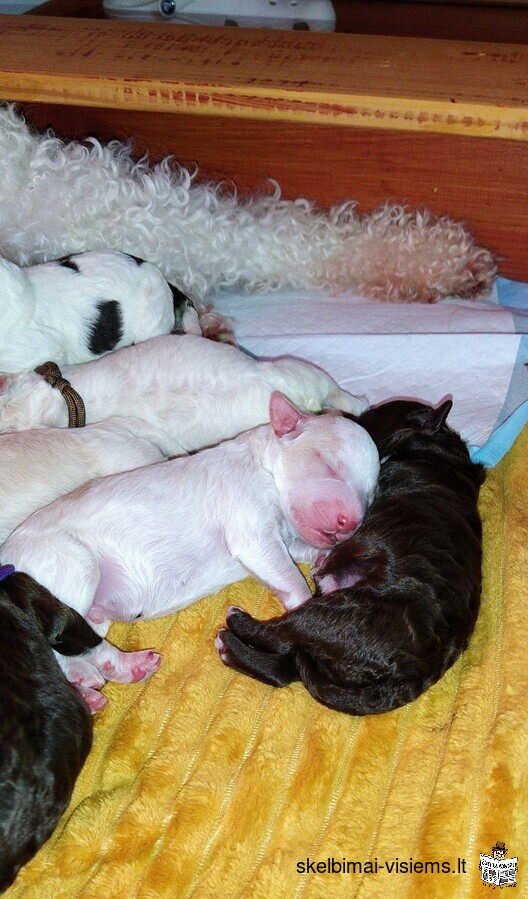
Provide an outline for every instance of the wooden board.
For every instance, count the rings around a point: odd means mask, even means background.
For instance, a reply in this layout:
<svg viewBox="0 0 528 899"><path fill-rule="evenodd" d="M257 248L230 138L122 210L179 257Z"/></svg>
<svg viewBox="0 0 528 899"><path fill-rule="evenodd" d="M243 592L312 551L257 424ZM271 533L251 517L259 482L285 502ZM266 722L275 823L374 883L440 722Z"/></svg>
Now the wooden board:
<svg viewBox="0 0 528 899"><path fill-rule="evenodd" d="M345 127L481 136L528 141L528 47L522 45L470 43L359 35L214 28L30 16L4 16L2 20L2 42L0 48L0 95L8 99L201 115L339 125Z"/></svg>

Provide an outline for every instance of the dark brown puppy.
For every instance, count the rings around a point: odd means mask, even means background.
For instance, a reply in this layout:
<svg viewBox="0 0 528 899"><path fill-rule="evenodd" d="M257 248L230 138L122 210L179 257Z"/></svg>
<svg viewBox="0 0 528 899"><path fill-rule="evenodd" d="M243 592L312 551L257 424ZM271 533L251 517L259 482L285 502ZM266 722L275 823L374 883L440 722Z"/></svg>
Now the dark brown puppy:
<svg viewBox="0 0 528 899"><path fill-rule="evenodd" d="M77 777L83 765L92 743L92 718L88 707L73 685L66 680L53 654L52 646L64 655L78 654L98 644L101 639L78 613L63 604L28 575L14 571L11 566L3 566L0 571L0 893L14 881L19 870L49 837L67 806Z"/></svg>
<svg viewBox="0 0 528 899"><path fill-rule="evenodd" d="M477 508L479 489L485 477L482 465L471 463L465 442L444 423L453 403L447 401L436 409L418 402L394 401L369 410L355 419L367 429L378 446L382 462L377 494L359 529L348 541L335 547L314 572L318 592L310 602L279 618L259 622L240 609L228 609L227 627L220 631L215 644L224 663L276 687L300 679L315 698L331 708L358 715L387 712L413 700L438 680L467 646L477 618L481 588L481 524Z"/></svg>

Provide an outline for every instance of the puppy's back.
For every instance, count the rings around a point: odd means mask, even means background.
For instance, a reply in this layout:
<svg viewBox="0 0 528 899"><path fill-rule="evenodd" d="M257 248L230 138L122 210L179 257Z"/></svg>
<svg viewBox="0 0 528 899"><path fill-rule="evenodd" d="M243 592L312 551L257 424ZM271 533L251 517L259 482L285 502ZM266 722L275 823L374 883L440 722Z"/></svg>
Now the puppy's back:
<svg viewBox="0 0 528 899"><path fill-rule="evenodd" d="M54 638L61 639L55 605L62 605L27 575L15 573L0 585L0 891L5 890L14 880L19 870L49 837L68 804L74 784L91 746L92 736L91 716L87 706L75 689L65 678L56 661L43 630L56 628ZM44 612L47 619L44 628L34 607L42 598L51 600Z"/></svg>

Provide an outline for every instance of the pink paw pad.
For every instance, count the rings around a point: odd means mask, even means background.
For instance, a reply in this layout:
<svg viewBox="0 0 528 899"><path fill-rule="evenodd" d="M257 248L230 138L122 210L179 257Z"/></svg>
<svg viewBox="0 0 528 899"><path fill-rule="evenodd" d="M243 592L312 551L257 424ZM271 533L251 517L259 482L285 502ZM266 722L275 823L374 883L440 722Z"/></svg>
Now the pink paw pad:
<svg viewBox="0 0 528 899"><path fill-rule="evenodd" d="M107 705L108 701L106 697L96 690L87 687L77 686L78 691L88 705L88 707L93 714L102 710Z"/></svg>
<svg viewBox="0 0 528 899"><path fill-rule="evenodd" d="M152 650L144 650L136 652L122 652L112 646L109 659L107 649L97 662L99 671L103 673L105 679L117 683L134 683L150 676L158 669L161 663L161 656Z"/></svg>
<svg viewBox="0 0 528 899"><path fill-rule="evenodd" d="M323 552L318 555L316 559L313 567L310 573L312 578L316 577L323 567L328 557L329 553L327 552Z"/></svg>
<svg viewBox="0 0 528 899"><path fill-rule="evenodd" d="M92 689L97 690L105 684L105 679L96 669L91 666L82 667L82 668L73 667L68 674L68 678L73 685L79 689L80 688Z"/></svg>
<svg viewBox="0 0 528 899"><path fill-rule="evenodd" d="M135 659L130 669L131 681L133 683L149 678L160 666L161 662L161 656L151 650L134 653Z"/></svg>
<svg viewBox="0 0 528 899"><path fill-rule="evenodd" d="M226 633L226 629L222 628L218 633L214 640L214 646L217 651L220 658L223 662L227 657L227 650L225 646L224 637L223 635Z"/></svg>

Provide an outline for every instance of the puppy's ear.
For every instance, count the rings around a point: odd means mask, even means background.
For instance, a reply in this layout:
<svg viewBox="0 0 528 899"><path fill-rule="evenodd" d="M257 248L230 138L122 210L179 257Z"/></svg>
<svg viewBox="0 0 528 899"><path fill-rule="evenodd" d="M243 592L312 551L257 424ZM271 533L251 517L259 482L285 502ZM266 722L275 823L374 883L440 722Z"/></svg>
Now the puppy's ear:
<svg viewBox="0 0 528 899"><path fill-rule="evenodd" d="M437 408L433 410L429 420L428 427L435 432L445 425L447 417L452 408L453 402L450 398L441 403Z"/></svg>
<svg viewBox="0 0 528 899"><path fill-rule="evenodd" d="M424 430L430 430L436 433L445 423L448 415L452 407L453 403L451 399L447 399L436 408L430 407L410 413L408 419L409 423Z"/></svg>
<svg viewBox="0 0 528 899"><path fill-rule="evenodd" d="M280 438L286 435L295 436L303 430L304 426L308 419L305 415L282 394L278 392L274 392L271 397L270 402L270 421L276 436Z"/></svg>

